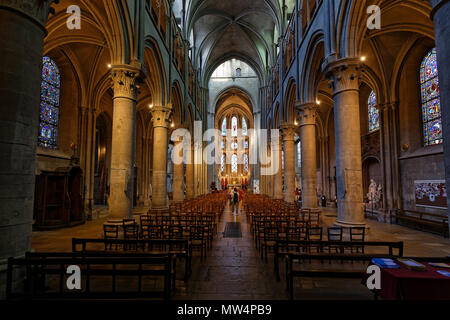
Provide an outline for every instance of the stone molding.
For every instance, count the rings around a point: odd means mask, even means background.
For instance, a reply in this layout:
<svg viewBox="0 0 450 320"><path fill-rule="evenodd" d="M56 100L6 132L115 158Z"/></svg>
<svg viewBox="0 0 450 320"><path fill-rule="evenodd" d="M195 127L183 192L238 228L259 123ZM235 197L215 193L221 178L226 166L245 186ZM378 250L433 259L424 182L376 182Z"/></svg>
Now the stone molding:
<svg viewBox="0 0 450 320"><path fill-rule="evenodd" d="M150 111L152 115L152 121L153 127L160 127L169 128L170 124L170 121L173 111L172 107L166 106L153 106L150 110Z"/></svg>
<svg viewBox="0 0 450 320"><path fill-rule="evenodd" d="M7 8L19 12L24 15L28 17L36 22L44 29L48 18L49 13L54 13L54 9L49 6L56 0L0 0L0 8Z"/></svg>
<svg viewBox="0 0 450 320"><path fill-rule="evenodd" d="M362 67L360 60L356 58L349 58L335 61L328 64L325 68L325 74L329 81L329 87L333 89L333 95L336 95L344 91L359 91L359 82L360 74Z"/></svg>

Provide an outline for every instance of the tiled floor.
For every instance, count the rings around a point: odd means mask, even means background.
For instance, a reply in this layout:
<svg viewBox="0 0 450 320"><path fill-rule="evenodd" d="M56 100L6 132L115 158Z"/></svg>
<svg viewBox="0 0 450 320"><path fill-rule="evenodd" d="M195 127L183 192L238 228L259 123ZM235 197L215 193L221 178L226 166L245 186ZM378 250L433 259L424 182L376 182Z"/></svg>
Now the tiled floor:
<svg viewBox="0 0 450 320"><path fill-rule="evenodd" d="M267 265L260 258L248 229L245 213L233 213L230 208L226 208L219 225L219 232L206 258L202 262L198 256L193 258L193 272L188 282L177 281L177 293L174 299L211 300L263 300L288 299L283 281L277 282L274 277L271 259ZM450 241L439 236L418 231L395 225L385 224L372 220L367 220L369 231L367 235L367 240L376 241L404 241L404 256L445 256L450 255ZM356 280L316 279L304 279L296 281L295 285L296 299L372 299L370 292ZM99 218L84 225L68 229L40 232L33 232L32 241L32 248L37 251L70 251L72 237L102 237L102 225L106 218ZM240 222L242 229L242 238L223 238L226 222ZM332 224L335 219L336 212L329 208L323 215L323 221L326 226ZM135 213L138 214L146 211L138 208Z"/></svg>

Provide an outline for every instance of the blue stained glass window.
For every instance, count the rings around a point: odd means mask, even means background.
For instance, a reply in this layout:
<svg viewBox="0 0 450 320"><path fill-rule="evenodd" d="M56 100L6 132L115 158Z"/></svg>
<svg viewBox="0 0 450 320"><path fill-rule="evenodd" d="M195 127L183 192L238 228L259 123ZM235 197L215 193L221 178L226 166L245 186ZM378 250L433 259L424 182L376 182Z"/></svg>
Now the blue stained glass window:
<svg viewBox="0 0 450 320"><path fill-rule="evenodd" d="M244 156L244 172L247 173L248 173L249 165L248 158L248 154L246 153L242 156Z"/></svg>
<svg viewBox="0 0 450 320"><path fill-rule="evenodd" d="M232 173L237 173L238 169L238 158L236 154L233 154L231 160L231 165Z"/></svg>
<svg viewBox="0 0 450 320"><path fill-rule="evenodd" d="M56 149L57 145L58 135L59 111L60 97L60 72L55 62L48 57L44 57L43 60L42 74L41 91L40 116L40 124L38 138L38 145L42 147Z"/></svg>
<svg viewBox="0 0 450 320"><path fill-rule="evenodd" d="M379 118L379 111L376 107L377 103L377 100L376 95L374 91L372 91L369 96L368 101L369 130L369 134L380 129Z"/></svg>
<svg viewBox="0 0 450 320"><path fill-rule="evenodd" d="M225 154L222 154L221 159L221 172L224 173L225 171Z"/></svg>
<svg viewBox="0 0 450 320"><path fill-rule="evenodd" d="M424 143L425 146L440 144L443 142L441 119L441 112L440 101L439 86L437 62L436 49L434 48L427 54L422 62L420 70L421 98L422 96L422 117L423 121Z"/></svg>

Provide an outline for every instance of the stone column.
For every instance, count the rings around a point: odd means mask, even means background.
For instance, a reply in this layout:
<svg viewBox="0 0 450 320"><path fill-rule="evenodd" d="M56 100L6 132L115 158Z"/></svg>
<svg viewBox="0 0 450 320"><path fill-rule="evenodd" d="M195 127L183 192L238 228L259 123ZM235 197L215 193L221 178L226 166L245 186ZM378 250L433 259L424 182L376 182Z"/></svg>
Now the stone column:
<svg viewBox="0 0 450 320"><path fill-rule="evenodd" d="M272 145L272 149L274 157L274 161L278 161L278 169L274 174L274 198L277 199L282 199L284 198L283 191L283 180L282 157L283 143L281 139L281 138L276 142L279 142ZM275 158L276 156L278 159Z"/></svg>
<svg viewBox="0 0 450 320"><path fill-rule="evenodd" d="M443 140L446 183L447 191L450 187L450 120L450 80L448 76L448 71L450 64L450 45L449 41L450 37L450 19L448 18L450 15L450 0L430 0L433 9L431 14L431 18L434 23L435 34L438 63L438 68L441 106L442 110L442 126L444 139ZM448 214L450 217L450 207L449 205ZM448 198L448 202L450 205L450 198Z"/></svg>
<svg viewBox="0 0 450 320"><path fill-rule="evenodd" d="M182 161L183 157L183 139L178 140L174 142L174 160L173 193L173 201L177 203L183 202L184 198L184 162Z"/></svg>
<svg viewBox="0 0 450 320"><path fill-rule="evenodd" d="M5 291L4 286L6 278L6 259L10 257L20 257L30 249L30 240L32 229L33 206L35 187L35 159L39 120L43 41L46 33L45 28L51 1L14 1L0 0L0 37L1 41L0 52L0 95L2 99L0 106L0 279L0 300L4 295Z"/></svg>
<svg viewBox="0 0 450 320"><path fill-rule="evenodd" d="M113 104L112 138L111 159L110 194L109 210L111 217L118 218L132 217L134 178L135 146L136 124L136 106L137 90L136 83L140 74L140 70L128 65L114 66L111 72L114 93Z"/></svg>
<svg viewBox="0 0 450 320"><path fill-rule="evenodd" d="M295 202L295 150L294 146L295 134L295 127L293 124L283 123L282 128L281 126L285 153L285 178L286 192L283 199L287 202Z"/></svg>
<svg viewBox="0 0 450 320"><path fill-rule="evenodd" d="M152 115L153 135L153 167L152 188L153 192L152 199L152 209L165 209L168 207L167 198L167 164L168 142L168 130L172 113L172 107L166 106L153 106L150 110Z"/></svg>
<svg viewBox="0 0 450 320"><path fill-rule="evenodd" d="M315 103L307 103L305 104L299 104L295 106L299 112L300 137L301 139L301 165L302 175L301 173L302 181L301 183L302 187L302 206L305 208L317 208L317 193L316 189L317 185L317 171L316 138L316 121L317 109Z"/></svg>
<svg viewBox="0 0 450 320"><path fill-rule="evenodd" d="M191 143L190 141L189 141L186 146L187 157L186 158L186 199L190 199L194 198L194 147Z"/></svg>
<svg viewBox="0 0 450 320"><path fill-rule="evenodd" d="M359 91L359 73L360 71L359 60L355 59L345 59L336 61L329 64L326 69L326 74L333 89L335 124L336 156L336 172L337 184L338 216L336 225L347 227L356 226L365 226L363 202L362 171L360 132Z"/></svg>

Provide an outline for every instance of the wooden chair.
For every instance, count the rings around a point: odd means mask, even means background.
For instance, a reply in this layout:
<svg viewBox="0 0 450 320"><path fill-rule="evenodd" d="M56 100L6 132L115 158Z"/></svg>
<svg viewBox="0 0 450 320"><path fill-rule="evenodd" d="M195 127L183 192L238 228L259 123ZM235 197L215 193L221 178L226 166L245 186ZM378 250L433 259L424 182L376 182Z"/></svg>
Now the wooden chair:
<svg viewBox="0 0 450 320"><path fill-rule="evenodd" d="M192 248L200 248L201 254L201 259L202 261L204 257L206 252L207 246L206 248L207 242L205 238L205 230L204 226L194 225L190 227L190 233L189 238L191 245Z"/></svg>
<svg viewBox="0 0 450 320"><path fill-rule="evenodd" d="M108 239L112 239L116 240L119 239L119 225L115 224L105 224L103 225L104 233L104 238L110 240ZM107 245L105 242L105 250L108 250ZM110 244L109 247L110 251L112 248L112 244ZM116 251L117 249L117 243L116 245Z"/></svg>
<svg viewBox="0 0 450 320"><path fill-rule="evenodd" d="M264 235L263 240L261 244L261 250L262 256L265 261L266 264L268 260L268 249L270 248L274 248L278 239L278 228L275 226L269 226L264 228Z"/></svg>
<svg viewBox="0 0 450 320"><path fill-rule="evenodd" d="M134 223L130 224L124 224L123 227L123 232L124 240L138 240L139 236L139 228L138 224ZM128 250L128 246L124 245L124 250ZM137 246L136 245L135 250L137 250Z"/></svg>
<svg viewBox="0 0 450 320"><path fill-rule="evenodd" d="M327 235L328 241L342 242L343 240L343 229L340 227L328 227L327 231ZM338 245L329 245L327 246L329 254L334 249L336 253L342 252L342 246Z"/></svg>
<svg viewBox="0 0 450 320"><path fill-rule="evenodd" d="M363 242L365 241L365 227L351 227L350 230L350 241L354 241ZM355 250L356 253L358 253L361 251L364 255L364 246L357 247L353 247L353 245L350 249L352 254Z"/></svg>
<svg viewBox="0 0 450 320"><path fill-rule="evenodd" d="M322 241L323 235L323 231L322 227L308 227L307 230L307 240L320 241ZM310 253L312 248L316 248L316 251L320 253L321 247L317 245L311 245L307 248Z"/></svg>

